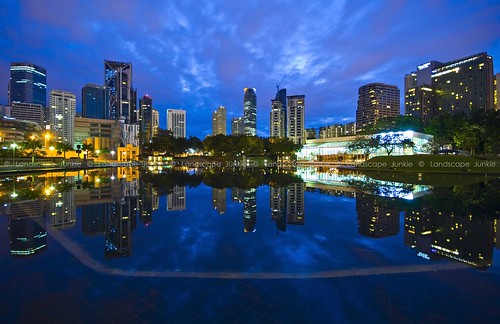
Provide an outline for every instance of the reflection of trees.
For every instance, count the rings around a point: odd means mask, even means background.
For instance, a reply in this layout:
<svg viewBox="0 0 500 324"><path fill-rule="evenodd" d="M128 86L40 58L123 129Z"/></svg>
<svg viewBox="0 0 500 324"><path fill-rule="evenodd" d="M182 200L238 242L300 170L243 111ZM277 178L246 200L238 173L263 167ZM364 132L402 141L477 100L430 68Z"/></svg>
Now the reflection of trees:
<svg viewBox="0 0 500 324"><path fill-rule="evenodd" d="M362 180L349 179L344 181L350 186L361 192L376 196L402 198L410 194L414 188L414 185L410 184L391 182L383 182L377 181L367 177Z"/></svg>
<svg viewBox="0 0 500 324"><path fill-rule="evenodd" d="M141 177L145 182L149 182L158 190L158 194L167 194L172 192L172 189L176 186L182 186L195 187L201 184L203 177L202 175L197 173L193 174L183 171L171 169L158 174L154 174L147 172L141 172Z"/></svg>

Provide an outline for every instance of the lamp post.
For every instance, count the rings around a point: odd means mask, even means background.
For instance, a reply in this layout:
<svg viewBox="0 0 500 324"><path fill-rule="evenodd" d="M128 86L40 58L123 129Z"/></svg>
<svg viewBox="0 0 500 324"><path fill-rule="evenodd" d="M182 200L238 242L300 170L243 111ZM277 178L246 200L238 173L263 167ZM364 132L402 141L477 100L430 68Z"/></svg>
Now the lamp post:
<svg viewBox="0 0 500 324"><path fill-rule="evenodd" d="M114 160L114 156L116 152L114 151L116 150L111 150L110 152L112 159L113 160Z"/></svg>
<svg viewBox="0 0 500 324"><path fill-rule="evenodd" d="M11 147L13 150L12 164L14 164L15 160L15 150L18 145L16 143L12 143L11 146Z"/></svg>

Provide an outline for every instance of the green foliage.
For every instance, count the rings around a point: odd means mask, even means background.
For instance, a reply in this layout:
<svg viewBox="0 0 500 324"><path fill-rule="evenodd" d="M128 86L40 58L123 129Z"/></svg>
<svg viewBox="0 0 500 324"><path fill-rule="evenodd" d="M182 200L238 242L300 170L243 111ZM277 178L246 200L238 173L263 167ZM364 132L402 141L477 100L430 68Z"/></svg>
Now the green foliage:
<svg viewBox="0 0 500 324"><path fill-rule="evenodd" d="M33 163L37 151L43 147L43 144L41 140L31 137L33 138L29 138L25 141L21 143L21 148L28 151L32 151L30 153L30 155Z"/></svg>

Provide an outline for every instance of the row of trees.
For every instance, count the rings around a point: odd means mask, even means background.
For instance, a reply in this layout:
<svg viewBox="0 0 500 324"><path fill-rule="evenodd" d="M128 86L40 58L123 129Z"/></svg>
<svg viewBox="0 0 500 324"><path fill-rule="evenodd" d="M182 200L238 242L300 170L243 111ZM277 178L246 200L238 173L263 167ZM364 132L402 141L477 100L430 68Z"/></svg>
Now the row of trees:
<svg viewBox="0 0 500 324"><path fill-rule="evenodd" d="M300 150L302 146L291 141L285 138L262 138L254 136L236 135L221 135L207 136L203 141L196 137L182 138L175 138L172 133L167 131L159 134L152 139L151 143L146 143L143 148L143 155L151 155L154 151L163 152L168 155L172 156L189 152L203 152L218 157L232 157L241 155L277 157L291 155Z"/></svg>
<svg viewBox="0 0 500 324"><path fill-rule="evenodd" d="M373 135L370 137L359 136L355 141L349 143L347 148L349 152L357 151L361 151L367 157L375 151L379 149L383 149L389 157L393 153L395 149L400 148L404 149L409 148L413 149L415 146L414 142L410 139L406 138L400 133L391 132L384 135Z"/></svg>

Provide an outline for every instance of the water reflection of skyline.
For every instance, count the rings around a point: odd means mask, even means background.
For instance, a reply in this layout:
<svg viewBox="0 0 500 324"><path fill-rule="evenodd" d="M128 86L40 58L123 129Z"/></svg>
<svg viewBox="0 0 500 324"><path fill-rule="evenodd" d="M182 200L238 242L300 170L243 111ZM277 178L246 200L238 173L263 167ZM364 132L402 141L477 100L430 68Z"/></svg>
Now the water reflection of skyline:
<svg viewBox="0 0 500 324"><path fill-rule="evenodd" d="M222 216L228 208L227 190L231 191L231 200L242 205L242 232L253 233L258 229L258 215L257 204L269 206L271 220L276 226L276 233L287 231L287 226L305 225L305 207L306 193L339 196L349 199L355 199L355 204L359 234L367 238L378 239L398 234L401 227L404 231L404 245L415 250L417 256L431 261L444 258L456 260L480 268L488 268L492 263L494 246L498 247L498 220L476 211L460 210L451 211L435 205L426 205L425 201L407 208L397 203L399 199L375 196L340 184L310 183L294 183L283 186L269 186L269 202L257 200L257 188L211 188L211 208ZM47 187L59 185L70 190L54 191L53 195L45 199L32 199L4 204L0 213L9 217L9 233L11 244L11 254L21 256L40 254L47 249L47 229L60 232L74 227L77 223L77 209L81 210L81 232L87 236L102 236L104 240L104 257L108 259L130 257L133 253L133 238L139 222L147 226L154 226L154 217L158 213L160 197L165 197L168 212L181 212L187 208L191 186L175 185L162 195L150 182L142 181L140 172L132 170L104 170L86 175L80 174L46 175L37 179ZM314 217L314 211L309 211L309 217ZM424 196L417 201L423 201ZM400 220L404 221L402 228Z"/></svg>

